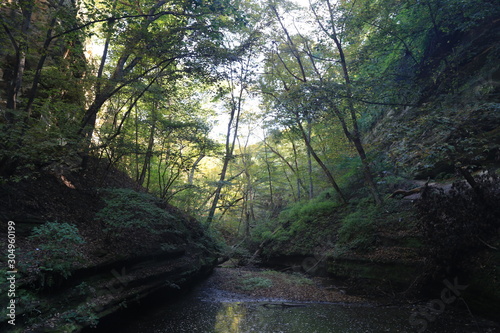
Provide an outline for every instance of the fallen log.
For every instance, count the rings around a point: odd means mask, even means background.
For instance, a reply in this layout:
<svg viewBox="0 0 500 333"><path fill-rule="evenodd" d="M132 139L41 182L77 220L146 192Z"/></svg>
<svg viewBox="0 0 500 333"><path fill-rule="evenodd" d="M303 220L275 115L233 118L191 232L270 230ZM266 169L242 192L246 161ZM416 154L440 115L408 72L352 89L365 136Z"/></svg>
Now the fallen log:
<svg viewBox="0 0 500 333"><path fill-rule="evenodd" d="M268 307L304 307L308 305L304 304L292 303L287 303L284 302L280 303L266 303L261 306Z"/></svg>
<svg viewBox="0 0 500 333"><path fill-rule="evenodd" d="M408 190L399 189L393 192L389 197L390 198L394 198L399 195L401 195L402 198L415 194L420 193L429 186L429 184L430 178L428 178L426 183L422 186Z"/></svg>
<svg viewBox="0 0 500 333"><path fill-rule="evenodd" d="M394 198L399 195L403 196L401 197L406 197L415 194L420 193L423 189L423 187L419 187L409 190L407 190L399 189L393 192L389 197L390 198Z"/></svg>

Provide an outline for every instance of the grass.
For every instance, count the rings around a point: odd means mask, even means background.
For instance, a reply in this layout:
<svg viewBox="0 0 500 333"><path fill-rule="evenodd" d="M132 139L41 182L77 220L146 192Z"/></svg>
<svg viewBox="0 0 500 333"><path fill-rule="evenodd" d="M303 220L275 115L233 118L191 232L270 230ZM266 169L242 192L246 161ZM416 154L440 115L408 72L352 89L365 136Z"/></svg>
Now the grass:
<svg viewBox="0 0 500 333"><path fill-rule="evenodd" d="M271 270L261 272L262 275L271 276L281 280L285 283L295 285L311 285L315 283L310 279L302 274L296 273L289 274Z"/></svg>
<svg viewBox="0 0 500 333"><path fill-rule="evenodd" d="M273 282L269 279L257 276L253 277L247 278L241 281L240 289L247 291L252 291L258 289L265 289L270 288L273 286Z"/></svg>
<svg viewBox="0 0 500 333"><path fill-rule="evenodd" d="M292 274L269 270L263 271L247 272L237 281L238 289L245 291L253 291L271 288L277 286L285 286L291 288L299 287L307 285L313 285L314 283L312 280L301 274L294 273Z"/></svg>

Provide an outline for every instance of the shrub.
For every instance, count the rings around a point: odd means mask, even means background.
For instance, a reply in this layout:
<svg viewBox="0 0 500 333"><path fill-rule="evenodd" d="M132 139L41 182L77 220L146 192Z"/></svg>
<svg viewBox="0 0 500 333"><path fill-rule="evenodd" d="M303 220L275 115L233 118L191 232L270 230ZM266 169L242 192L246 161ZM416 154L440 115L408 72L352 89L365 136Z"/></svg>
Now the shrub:
<svg viewBox="0 0 500 333"><path fill-rule="evenodd" d="M347 246L348 248L352 248L364 250L368 249L374 242L375 238L375 229L376 209L373 207L369 207L362 210L359 209L345 216L338 231L338 244L342 246Z"/></svg>
<svg viewBox="0 0 500 333"><path fill-rule="evenodd" d="M324 237L324 230L321 226L325 224L328 217L337 209L339 205L332 201L321 201L321 199L314 199L307 202L300 202L293 205L281 213L279 217L280 223L284 226L283 230L275 234L274 240L284 243L288 242L293 238L293 249L289 248L293 252L310 253L315 245Z"/></svg>
<svg viewBox="0 0 500 333"><path fill-rule="evenodd" d="M329 214L335 210L339 205L339 204L332 201L323 201L320 199L315 199L305 202L299 202L292 205L281 213L279 217L280 221L284 223L292 222L292 229L300 229L303 225L313 221L322 215Z"/></svg>
<svg viewBox="0 0 500 333"><path fill-rule="evenodd" d="M308 201L302 201L290 205L284 210L280 214L277 220L269 220L255 228L253 242L260 243L266 240L270 245L264 248L264 254L271 253L276 251L282 254L310 254L318 244L323 244L330 238L334 231L331 227L332 225L332 215L337 211L339 204L331 200L331 196L326 194ZM283 227L276 231L279 226Z"/></svg>
<svg viewBox="0 0 500 333"><path fill-rule="evenodd" d="M129 229L144 228L153 231L152 227L156 224L168 225L177 219L160 207L161 201L150 194L137 192L129 189L105 189L103 196L106 206L96 214L96 218L104 223L105 227L104 231L110 235L113 231L116 236Z"/></svg>
<svg viewBox="0 0 500 333"><path fill-rule="evenodd" d="M99 322L99 317L95 313L91 306L87 304L81 304L75 309L70 310L66 312L61 315L62 319L69 323L73 323L92 327L96 327Z"/></svg>
<svg viewBox="0 0 500 333"><path fill-rule="evenodd" d="M30 239L38 246L32 256L35 260L40 270L45 273L50 272L60 275L65 278L69 277L74 266L75 262L82 259L82 254L79 249L79 245L83 244L84 241L76 227L67 223L49 222L41 226L34 228ZM42 285L45 284L45 274L42 277ZM48 283L50 286L51 282L49 279Z"/></svg>

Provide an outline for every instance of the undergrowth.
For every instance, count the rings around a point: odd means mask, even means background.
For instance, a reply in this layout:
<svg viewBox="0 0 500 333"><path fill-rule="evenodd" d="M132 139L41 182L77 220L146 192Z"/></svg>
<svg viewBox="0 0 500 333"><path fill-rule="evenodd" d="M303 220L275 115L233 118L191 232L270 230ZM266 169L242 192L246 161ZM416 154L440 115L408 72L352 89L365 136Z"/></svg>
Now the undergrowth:
<svg viewBox="0 0 500 333"><path fill-rule="evenodd" d="M374 206L368 206L364 209L358 209L344 216L341 220L341 224L338 230L338 238L336 246L344 246L350 249L366 250L374 243L375 237L375 223L378 213L378 209Z"/></svg>
<svg viewBox="0 0 500 333"><path fill-rule="evenodd" d="M103 191L103 199L106 205L96 215L96 219L100 221L104 224L104 230L107 234L109 238L115 238L125 231L140 228L148 231L153 232L155 225L174 226L173 231L180 232L181 223L176 223L176 218L167 211L160 207L161 203L160 200L151 195L146 193L142 193L129 189L107 189Z"/></svg>
<svg viewBox="0 0 500 333"><path fill-rule="evenodd" d="M80 246L85 243L78 230L75 226L67 223L47 222L44 225L34 228L30 238L36 246L35 250L29 254L30 260L38 274L40 283L43 288L46 285L51 286L58 277L68 278L71 274L72 270L77 262L83 258Z"/></svg>
<svg viewBox="0 0 500 333"><path fill-rule="evenodd" d="M240 284L239 288L245 291L252 291L257 289L261 289L270 288L273 286L273 282L270 279L256 276L254 277L250 277L245 279L241 281L241 286Z"/></svg>
<svg viewBox="0 0 500 333"><path fill-rule="evenodd" d="M349 252L364 253L371 251L377 244L379 230L388 230L392 232L413 230L415 226L415 208L409 203L394 199L388 199L378 208L368 195L353 198L348 205L342 206L324 196L320 196L307 202L299 202L291 205L281 213L277 219L267 221L254 230L254 244L266 243L262 254L266 256L295 255L330 254L334 256L341 256ZM388 182L399 182L399 178L391 178L387 177ZM388 188L398 185L386 183L383 187Z"/></svg>

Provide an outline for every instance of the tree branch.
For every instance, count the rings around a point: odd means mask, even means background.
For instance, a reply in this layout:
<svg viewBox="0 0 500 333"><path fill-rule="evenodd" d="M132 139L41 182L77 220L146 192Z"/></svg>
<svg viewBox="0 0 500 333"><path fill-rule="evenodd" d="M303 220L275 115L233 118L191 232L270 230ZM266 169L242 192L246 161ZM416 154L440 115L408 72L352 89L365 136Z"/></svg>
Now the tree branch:
<svg viewBox="0 0 500 333"><path fill-rule="evenodd" d="M51 37L51 40L55 39L70 33L80 30L97 23L108 22L113 23L116 21L132 18L152 18L151 21L153 21L161 17L166 15L170 15L182 17L195 18L201 16L201 14L191 14L179 12L171 11L162 11L155 14L149 14L129 15L125 15L117 17L109 17L101 19L91 21L68 30L62 32Z"/></svg>

